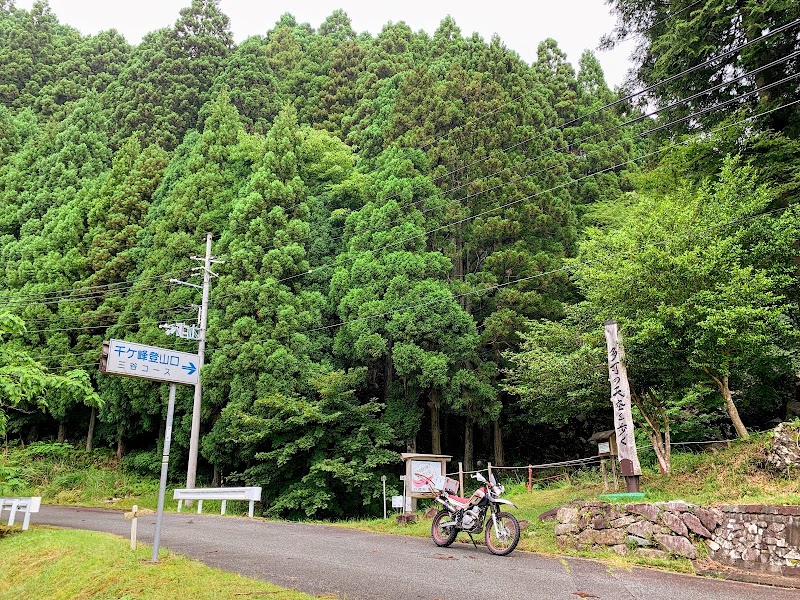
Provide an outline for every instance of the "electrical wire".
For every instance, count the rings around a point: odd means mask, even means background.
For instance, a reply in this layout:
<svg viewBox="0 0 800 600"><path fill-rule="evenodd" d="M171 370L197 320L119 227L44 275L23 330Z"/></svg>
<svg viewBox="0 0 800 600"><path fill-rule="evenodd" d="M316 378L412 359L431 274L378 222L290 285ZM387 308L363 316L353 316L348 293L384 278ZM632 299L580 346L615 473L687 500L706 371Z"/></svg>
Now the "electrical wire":
<svg viewBox="0 0 800 600"><path fill-rule="evenodd" d="M132 281L128 281L118 282L95 286L84 286L38 293L24 294L15 294L11 297L1 296L6 290L0 290L0 300L13 300L20 299L24 300L29 298L46 300L51 299L50 296L61 295L68 297L72 296L76 292L82 292L78 295L94 295L108 290L116 286L132 286L136 283L144 281L152 281L163 280L189 272L189 268L165 274L155 277L148 277L138 278Z"/></svg>
<svg viewBox="0 0 800 600"><path fill-rule="evenodd" d="M652 84L638 91L633 92L597 108L597 109L566 122L555 129L561 130L582 120L608 109L630 101L637 97L648 93L664 85L701 69L706 68L721 59L726 58L744 49L781 33L792 27L800 24L800 18L768 32L759 37L729 49L702 62ZM434 183L457 172L477 165L497 156L493 154L488 154L453 170L432 180ZM532 136L516 143L500 149L498 155L508 151L534 140L538 136ZM388 199L398 198L396 195L387 197ZM514 99L519 99L520 95Z"/></svg>
<svg viewBox="0 0 800 600"><path fill-rule="evenodd" d="M436 229L425 232L422 234L389 245L388 247L414 239L423 235L427 235L445 227L447 227L467 221L497 210L507 207L535 196L567 185L571 185L588 177L615 169L629 163L664 151L674 146L674 144L664 149L638 157L629 161L587 175L574 181L546 190L518 199L506 204L472 216L440 227ZM740 101L743 96L705 109L699 113L695 113L686 117L658 127L643 133L642 136L655 130L659 130L669 126L672 124L692 118L700 113L704 114L709 111L717 109L733 101ZM112 324L107 326L98 325L96 326L88 326L73 328L64 328L48 330L36 330L27 333L40 333L52 331L69 331L110 327L116 326L117 324ZM290 280L310 274L321 269L330 267L332 265L323 265L316 268L286 277L275 282L278 283ZM7 306L23 306L49 304L60 302L65 299L49 301L39 303L16 303ZM736 123L737 124L750 119L759 117L774 111L782 109L796 103L792 102L760 114ZM507 285L530 279L524 277L513 280L512 282L507 282L500 285ZM770 84L772 86L779 85L795 77L797 75L788 77L781 81ZM115 284L109 284L105 286L96 286L84 288L75 288L76 290L85 289L91 289L104 287L108 287ZM153 289L162 289L160 286L158 287L138 289L134 291L147 291ZM120 326L130 326L140 324L149 324L146 322L139 322L141 323L119 324ZM150 280L155 280L159 279L163 280L166 276L162 276L158 278L142 278L141 281ZM782 60L787 60L794 55L788 55L788 56L773 62L778 62ZM237 294L225 294L227 295L216 296L217 299ZM131 288L139 280L132 282L119 282L122 283L130 283ZM762 67L756 70L762 70L771 66L771 64L766 66ZM68 299L69 300L79 301L85 298ZM44 358L52 358L61 357L60 355L51 357L41 357ZM709 90L716 89L721 86L714 86L713 88L709 88ZM94 295L90 295L86 298L94 298ZM62 290L62 292L68 292L73 290ZM695 94L692 98L696 97L699 94ZM181 273L186 272L186 270L178 272ZM48 292L54 294L59 292ZM163 309L167 311L172 309ZM184 308L182 307L173 307L176 308ZM763 89L758 90L763 92ZM709 91L707 90L700 94ZM745 75L753 74L751 73Z"/></svg>
<svg viewBox="0 0 800 600"><path fill-rule="evenodd" d="M36 306L46 306L60 304L63 302L80 302L94 300L104 300L110 297L120 297L132 292L138 293L146 291L159 290L165 289L163 285L141 288L137 288L132 285L124 289L113 289L101 292L83 295L69 296L65 296L60 298L46 299L40 301L28 300L24 300L20 302L12 302L0 303L0 309L9 309L21 307ZM108 294L120 294L117 296L111 296Z"/></svg>
<svg viewBox="0 0 800 600"><path fill-rule="evenodd" d="M564 186L571 185L594 175L618 168L626 164L657 154L659 154L679 145L687 143L692 140L684 140L684 141L673 143L668 146L617 165L588 174L578 179L547 190L543 190L534 194L517 199L498 207L477 214L457 222L449 224L413 237L391 244L387 247L408 241L417 237L431 233L448 226L466 221L509 206ZM569 267L555 270L526 277L521 277L498 285L469 292L456 296L450 296L419 305L397 309L398 311L425 305L459 298L474 294L479 294L483 293L532 279L553 274L578 265L572 265ZM800 102L798 99L797 101L766 111L739 121L733 124L725 126L711 132L712 133L722 130L765 115L766 114L779 110ZM349 323L367 319L377 318L381 316L386 316L394 311L377 315L373 315L331 325L324 326L306 331L305 333L310 333L324 329L328 329L344 325ZM41 333L49 331L71 331L89 329L102 328L105 326L86 326L88 327L66 328L47 330L38 330L27 333ZM323 266L277 280L275 283L286 281L309 274L332 265L323 265ZM129 326L147 324L156 324L158 323L140 322L141 323L121 324L112 324L105 327L109 328L117 325L122 326ZM61 358L70 354L60 355L40 357L42 359ZM215 297L217 299L238 294L232 293ZM685 117L682 119L690 118L691 116Z"/></svg>
<svg viewBox="0 0 800 600"><path fill-rule="evenodd" d="M473 295L479 295L518 283L573 270L580 267L611 259L618 258L619 253L615 253L580 263L573 263L554 269L518 279L513 281L484 287L455 295L400 307L393 310L317 327L300 332L307 334L343 326L358 322L389 316L400 312L455 300ZM641 245L627 252L637 252L689 236L694 235L699 231L710 230L728 226L755 218L759 218L787 210L796 206L800 203L795 203L784 207L733 220L659 241ZM795 104L800 103L800 99L718 128L708 133L713 134ZM631 160L639 160L655 154L662 153L679 146L695 141L698 136L692 138L673 143L657 151ZM585 176L578 180L604 172L609 169L604 169ZM253 343L263 343L270 340L247 340ZM235 346L234 344L219 345L219 349ZM514 201L519 203L528 197ZM545 190L541 193L553 190Z"/></svg>

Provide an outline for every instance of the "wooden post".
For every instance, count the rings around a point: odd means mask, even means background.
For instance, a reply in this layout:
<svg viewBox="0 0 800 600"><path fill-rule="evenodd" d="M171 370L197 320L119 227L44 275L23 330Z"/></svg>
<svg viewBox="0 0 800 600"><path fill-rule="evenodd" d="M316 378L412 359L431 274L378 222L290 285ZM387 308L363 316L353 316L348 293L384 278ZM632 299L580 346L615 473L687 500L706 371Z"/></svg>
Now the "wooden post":
<svg viewBox="0 0 800 600"><path fill-rule="evenodd" d="M621 475L625 478L627 492L638 492L641 472L634 436L634 427L631 409L631 397L624 357L624 351L616 321L610 320L605 322L605 335L607 343L609 378L611 389L611 400L614 412L617 452L620 462Z"/></svg>
<svg viewBox="0 0 800 600"><path fill-rule="evenodd" d="M601 459L600 463L604 486L604 490L607 491L609 490L609 486L608 482L607 473L606 463L605 459Z"/></svg>
<svg viewBox="0 0 800 600"><path fill-rule="evenodd" d="M137 543L137 523L138 519L137 517L138 509L138 505L132 505L132 511L134 515L132 519L131 526L130 542L130 546L131 550L135 550Z"/></svg>
<svg viewBox="0 0 800 600"><path fill-rule="evenodd" d="M616 492L619 488L617 473L616 468L616 462L613 457L610 461L611 463L614 486Z"/></svg>
<svg viewBox="0 0 800 600"><path fill-rule="evenodd" d="M491 481L492 475L492 467L491 462L488 462L487 464L488 480Z"/></svg>
<svg viewBox="0 0 800 600"><path fill-rule="evenodd" d="M528 480L527 484L528 492L532 494L532 465L528 464Z"/></svg>
<svg viewBox="0 0 800 600"><path fill-rule="evenodd" d="M465 498L464 481L463 462L458 462L459 476L459 492L463 498L464 496Z"/></svg>

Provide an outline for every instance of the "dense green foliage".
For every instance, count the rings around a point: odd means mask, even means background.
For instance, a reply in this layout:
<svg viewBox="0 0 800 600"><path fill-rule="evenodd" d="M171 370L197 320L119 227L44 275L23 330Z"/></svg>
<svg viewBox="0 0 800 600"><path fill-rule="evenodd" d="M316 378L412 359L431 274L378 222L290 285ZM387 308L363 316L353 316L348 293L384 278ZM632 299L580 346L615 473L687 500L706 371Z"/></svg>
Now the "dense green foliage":
<svg viewBox="0 0 800 600"><path fill-rule="evenodd" d="M218 0L192 0L172 26L149 34L135 47L113 31L86 37L59 21L44 1L26 11L0 0L0 329L0 402L8 440L95 440L146 471L164 438L166 385L99 375L94 367L103 340L111 337L194 352L195 342L166 336L160 324L194 321L199 290L169 281L190 278L208 231L224 263L215 266L204 366L200 481L262 484L272 512L292 516L366 515L377 511L380 475L395 472L398 451L450 453L471 469L479 457L500 464L586 455L589 435L610 425L601 322L620 321L635 393L662 406L676 439L716 437L761 427L790 410L797 387L797 218L793 206L800 188L800 148L792 109L710 132L791 99L784 85L736 103L740 113L718 109L671 127L670 121L711 105L694 99L650 119L606 84L597 58L587 50L574 68L554 39L543 40L531 65L498 40L464 35L449 16L432 35L390 22L376 36L355 33L345 12L336 10L316 29L285 14L270 30L236 45ZM766 11L747 1L739 15L708 0L673 16L634 0L619 0L620 36L640 33L639 80L650 84L793 17L781 1ZM786 36L648 94L649 107L666 105L790 52ZM179 480L187 459L192 390L178 390L171 476ZM719 88L715 102L767 86L777 75L774 68ZM664 135L698 127L707 135L664 142L652 128ZM709 44L695 44L687 30L711 36ZM715 28L703 25L713 12Z"/></svg>

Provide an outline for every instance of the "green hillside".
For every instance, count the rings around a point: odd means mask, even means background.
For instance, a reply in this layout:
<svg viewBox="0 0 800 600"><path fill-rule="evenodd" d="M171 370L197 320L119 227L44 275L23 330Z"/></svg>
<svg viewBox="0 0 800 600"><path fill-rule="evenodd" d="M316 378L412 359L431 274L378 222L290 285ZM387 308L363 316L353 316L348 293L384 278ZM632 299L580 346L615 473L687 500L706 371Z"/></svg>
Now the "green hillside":
<svg viewBox="0 0 800 600"><path fill-rule="evenodd" d="M610 89L594 52L568 58L553 39L541 40L536 61L528 63L496 36L486 41L446 17L434 32L414 31L402 20L388 22L378 34L358 33L340 9L318 24L300 23L289 13L238 45L217 0L190 0L171 26L151 32L135 46L114 30L83 36L39 0L29 11L0 0L0 431L6 440L0 487L41 490L50 501L99 502L101 497L151 497L165 432L167 385L97 372L103 340L117 339L195 353L198 341L167 335L163 325L198 325L198 264L210 232L215 256L208 314L199 447L199 485L262 485L268 513L287 518L371 518L381 514L380 477L399 472L399 451L449 453L469 471L481 460L505 467L581 458L597 452L588 438L613 426L602 323L616 319L623 337L639 445L653 444L666 474L670 443L742 438L798 414L798 364L800 111L797 94L800 6L795 2L671 2L668 7L638 0L609 1L620 22L603 45L636 38L635 66L623 89ZM178 386L169 481L183 486L188 464L193 389ZM88 449L81 457L65 449L82 474L30 474L41 463L32 448L59 454L58 443Z"/></svg>

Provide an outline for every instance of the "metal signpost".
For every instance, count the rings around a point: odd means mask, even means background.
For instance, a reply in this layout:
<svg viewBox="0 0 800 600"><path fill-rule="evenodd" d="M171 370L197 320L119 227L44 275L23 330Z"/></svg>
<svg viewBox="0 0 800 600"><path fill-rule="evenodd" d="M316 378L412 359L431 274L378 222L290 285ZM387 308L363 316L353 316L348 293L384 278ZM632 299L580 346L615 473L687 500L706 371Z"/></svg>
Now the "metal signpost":
<svg viewBox="0 0 800 600"><path fill-rule="evenodd" d="M107 357L102 371L108 374L137 377L167 382L194 385L199 381L199 364L198 355L194 354L120 340L111 339L108 343Z"/></svg>
<svg viewBox="0 0 800 600"><path fill-rule="evenodd" d="M170 383L161 472L156 524L152 556L152 563L157 563L164 506L176 390L176 384L195 385L199 382L199 360L198 355L125 341L112 339L104 342L100 362L100 371L110 375L131 376Z"/></svg>

